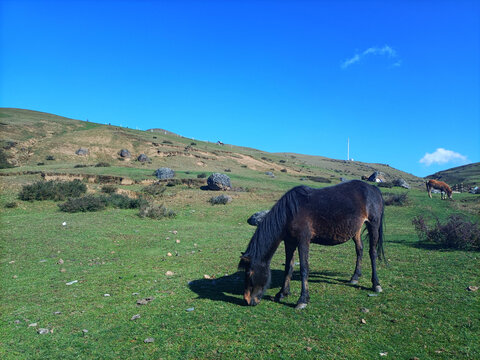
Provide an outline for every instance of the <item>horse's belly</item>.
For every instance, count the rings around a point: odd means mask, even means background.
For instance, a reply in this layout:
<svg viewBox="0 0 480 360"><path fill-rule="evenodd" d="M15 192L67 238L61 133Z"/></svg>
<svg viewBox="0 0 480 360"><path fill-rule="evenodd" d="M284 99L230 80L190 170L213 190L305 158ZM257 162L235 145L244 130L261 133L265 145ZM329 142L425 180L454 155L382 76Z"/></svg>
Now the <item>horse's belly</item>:
<svg viewBox="0 0 480 360"><path fill-rule="evenodd" d="M350 239L350 237L340 236L331 236L327 237L323 236L316 236L311 239L312 243L329 246L336 245L344 243Z"/></svg>

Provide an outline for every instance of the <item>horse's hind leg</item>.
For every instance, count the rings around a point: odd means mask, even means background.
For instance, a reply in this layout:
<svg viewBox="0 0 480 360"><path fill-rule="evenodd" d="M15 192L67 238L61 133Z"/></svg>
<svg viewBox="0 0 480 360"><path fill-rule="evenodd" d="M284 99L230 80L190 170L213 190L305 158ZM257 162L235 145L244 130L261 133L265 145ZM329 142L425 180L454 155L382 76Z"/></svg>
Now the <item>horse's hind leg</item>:
<svg viewBox="0 0 480 360"><path fill-rule="evenodd" d="M355 241L356 255L357 255L356 264L355 270L353 275L351 278L350 283L355 285L358 284L358 280L361 275L361 266L363 255L363 243L361 237L361 230L359 230L359 232L353 237L354 243Z"/></svg>
<svg viewBox="0 0 480 360"><path fill-rule="evenodd" d="M290 294L290 281L293 273L294 263L294 255L296 248L296 244L292 241L285 241L285 251L286 257L285 264L284 283L280 291L275 295L275 301L279 301Z"/></svg>
<svg viewBox="0 0 480 360"><path fill-rule="evenodd" d="M376 292L383 292L381 287L378 279L376 266L377 252L377 245L379 237L379 226L382 226L379 220L375 220L367 224L370 242L369 243L369 253L371 261L372 271L372 280L373 290Z"/></svg>

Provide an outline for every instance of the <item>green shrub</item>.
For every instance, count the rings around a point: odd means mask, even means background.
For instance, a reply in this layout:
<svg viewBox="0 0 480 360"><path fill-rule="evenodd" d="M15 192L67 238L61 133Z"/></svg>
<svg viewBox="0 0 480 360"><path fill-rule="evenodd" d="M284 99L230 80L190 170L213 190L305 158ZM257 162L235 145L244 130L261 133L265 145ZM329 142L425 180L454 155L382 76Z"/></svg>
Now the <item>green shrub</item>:
<svg viewBox="0 0 480 360"><path fill-rule="evenodd" d="M408 204L408 193L404 192L406 193L398 194L385 194L384 199L386 207L387 206L404 206Z"/></svg>
<svg viewBox="0 0 480 360"><path fill-rule="evenodd" d="M158 197L162 196L166 190L166 186L162 185L164 184L157 183L155 183L144 187L142 191L146 194L151 196Z"/></svg>
<svg viewBox="0 0 480 360"><path fill-rule="evenodd" d="M138 215L143 218L147 217L153 219L172 218L176 216L176 214L173 210L166 208L163 204L161 205L149 204L145 204L140 207L139 215L138 213Z"/></svg>
<svg viewBox="0 0 480 360"><path fill-rule="evenodd" d="M172 142L168 140L165 140L161 142L164 144L174 144Z"/></svg>
<svg viewBox="0 0 480 360"><path fill-rule="evenodd" d="M43 162L39 162L38 161L37 166L42 166L46 164Z"/></svg>
<svg viewBox="0 0 480 360"><path fill-rule="evenodd" d="M2 149L0 149L0 169L14 168L13 167L15 166L8 162L8 157L6 152Z"/></svg>
<svg viewBox="0 0 480 360"><path fill-rule="evenodd" d="M386 188L390 188L394 187L394 184L391 182L381 182L376 184L378 185L376 186Z"/></svg>
<svg viewBox="0 0 480 360"><path fill-rule="evenodd" d="M143 199L134 199L130 198L127 196L119 194L113 194L105 198L104 196L104 199L105 203L109 206L111 206L115 208L126 209L130 209L139 208L142 203Z"/></svg>
<svg viewBox="0 0 480 360"><path fill-rule="evenodd" d="M442 224L437 217L435 226L429 227L422 215L415 217L412 221L420 241L425 242L432 242L446 248L450 248L466 250L480 250L480 227L478 223L471 222L460 215L454 214L449 216L446 223Z"/></svg>
<svg viewBox="0 0 480 360"><path fill-rule="evenodd" d="M15 208L19 205L15 202L9 202L5 204L5 208Z"/></svg>
<svg viewBox="0 0 480 360"><path fill-rule="evenodd" d="M202 178L206 178L207 176L207 174L205 173L200 173L202 174L198 174L197 177L197 178L201 179Z"/></svg>
<svg viewBox="0 0 480 360"><path fill-rule="evenodd" d="M101 192L102 192L106 194L112 194L116 193L117 189L117 187L113 185L104 185L103 187L102 185Z"/></svg>
<svg viewBox="0 0 480 360"><path fill-rule="evenodd" d="M19 194L19 199L25 201L29 201L38 200L36 201L47 200L61 201L71 197L78 197L86 193L87 189L86 185L77 179L69 182L51 181L39 181L31 185L24 185Z"/></svg>
<svg viewBox="0 0 480 360"><path fill-rule="evenodd" d="M84 168L88 166L83 164L82 164L78 164L73 167L75 168Z"/></svg>
<svg viewBox="0 0 480 360"><path fill-rule="evenodd" d="M52 155L48 155L47 157L46 155L46 160L49 161L54 161L55 159L56 158Z"/></svg>
<svg viewBox="0 0 480 360"><path fill-rule="evenodd" d="M68 199L65 203L58 205L61 211L73 213L78 212L90 212L102 210L106 207L106 203L103 198L92 195L87 195L87 196Z"/></svg>
<svg viewBox="0 0 480 360"><path fill-rule="evenodd" d="M215 197L211 197L209 200L209 201L212 205L216 205L220 204L225 205L233 200L232 199L230 196L222 194L222 195L217 196Z"/></svg>
<svg viewBox="0 0 480 360"><path fill-rule="evenodd" d="M100 162L96 164L95 167L110 167L111 165L109 163L105 162Z"/></svg>
<svg viewBox="0 0 480 360"><path fill-rule="evenodd" d="M308 176L307 178L312 181L314 182L325 183L331 183L331 180L327 178L318 176Z"/></svg>

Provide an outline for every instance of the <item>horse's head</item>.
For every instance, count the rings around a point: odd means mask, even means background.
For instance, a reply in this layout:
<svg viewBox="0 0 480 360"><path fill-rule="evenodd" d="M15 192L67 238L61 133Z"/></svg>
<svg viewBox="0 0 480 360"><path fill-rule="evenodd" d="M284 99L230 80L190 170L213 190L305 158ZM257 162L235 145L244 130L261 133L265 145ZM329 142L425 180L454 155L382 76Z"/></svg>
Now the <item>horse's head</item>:
<svg viewBox="0 0 480 360"><path fill-rule="evenodd" d="M270 282L270 272L269 265L265 263L252 261L250 257L243 255L242 256L238 267L245 270L244 299L248 305L253 306L257 305L261 300Z"/></svg>

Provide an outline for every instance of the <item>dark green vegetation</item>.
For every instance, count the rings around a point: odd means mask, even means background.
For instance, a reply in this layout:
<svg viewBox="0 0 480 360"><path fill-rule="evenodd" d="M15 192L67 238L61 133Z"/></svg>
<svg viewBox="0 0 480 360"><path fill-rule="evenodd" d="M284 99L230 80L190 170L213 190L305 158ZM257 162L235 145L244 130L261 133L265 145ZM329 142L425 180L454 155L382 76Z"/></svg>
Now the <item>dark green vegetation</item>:
<svg viewBox="0 0 480 360"><path fill-rule="evenodd" d="M0 322L0 358L5 359L73 359L82 358L123 359L261 359L284 358L341 359L469 359L480 358L479 291L467 291L468 286L479 286L480 270L479 252L447 249L434 242L420 241L411 220L422 214L427 224L446 223L450 215L462 214L466 220L479 223L480 196L470 194L454 194L455 201L442 201L437 193L432 200L428 198L422 181L410 191L396 187L380 190L388 196L409 196L403 206L386 206L385 253L390 266L379 264L378 273L384 292L372 297L367 241L362 276L358 287L347 284L355 265L354 242L332 247L311 246L310 305L300 312L293 309L300 292L298 265L295 269L291 296L279 305L271 300L281 286L284 257L282 244L272 260L272 284L258 307L243 307L243 273L237 271L238 261L255 229L245 222L254 212L270 208L287 189L300 184L317 187L339 183L339 177L355 178L358 164L322 160L317 164L288 156L264 153L255 150L204 143L196 140L189 155L182 151L192 140L161 133L148 133L68 120L63 128L63 120L47 114L42 127L29 118L17 117L20 128L17 133L7 133L12 141L28 141L28 134L45 131L45 141L66 145L65 139L85 139L79 135L88 132L93 144L70 146L91 146L90 158L50 151L44 152L39 137L18 168L2 170L0 203L1 229L0 285L2 289ZM61 212L55 201L24 201L17 199L22 187L42 180L36 164L50 154L56 158L40 168L56 180L72 180L72 176L82 177L90 195L101 196L105 185L116 186L116 193L134 198L143 195L158 209L159 219L138 216L140 210L108 207L99 212ZM152 156L152 164L115 160L120 146L94 149L95 128L101 133L113 130L120 137L131 136L133 157L136 141L140 152L143 137L159 144L168 139L177 148L161 148L171 156ZM228 168L234 190L220 193L202 190L197 175L223 171ZM153 171L162 166L175 168L177 181L144 191L154 180ZM208 199L221 194L230 195L234 200L224 206L210 206ZM331 184L312 182L306 176L319 176L332 180ZM109 162L111 167L94 167L100 161ZM137 300L151 298L146 305L137 305ZM42 327L50 332L41 336L36 332ZM274 179L264 174L272 168L275 173ZM154 343L143 343L146 338L154 338ZM36 129L30 133L21 127ZM5 207L14 201L17 207Z"/></svg>
<svg viewBox="0 0 480 360"><path fill-rule="evenodd" d="M23 201L44 200L51 200L58 201L65 200L70 197L78 197L84 194L87 190L87 186L79 180L74 180L69 182L47 181L38 181L30 185L25 185L19 193L18 198Z"/></svg>
<svg viewBox="0 0 480 360"><path fill-rule="evenodd" d="M453 168L443 171L438 172L427 177L427 178L439 180L443 181L451 185L463 183L467 185L480 184L480 163L474 163L466 165Z"/></svg>

